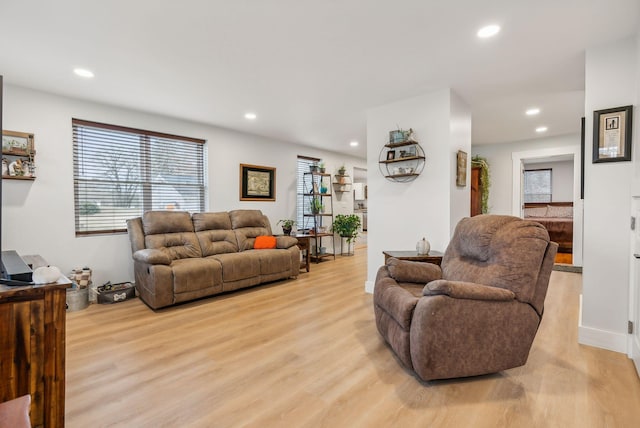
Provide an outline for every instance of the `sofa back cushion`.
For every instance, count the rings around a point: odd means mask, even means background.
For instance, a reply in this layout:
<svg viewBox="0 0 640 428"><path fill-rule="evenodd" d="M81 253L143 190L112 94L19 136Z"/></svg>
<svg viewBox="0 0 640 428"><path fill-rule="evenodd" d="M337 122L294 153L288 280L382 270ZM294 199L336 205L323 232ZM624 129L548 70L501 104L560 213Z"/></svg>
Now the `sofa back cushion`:
<svg viewBox="0 0 640 428"><path fill-rule="evenodd" d="M259 210L235 210L229 212L232 226L235 232L239 250L241 251L253 249L256 236L267 235L272 235L269 219Z"/></svg>
<svg viewBox="0 0 640 428"><path fill-rule="evenodd" d="M188 212L162 211L149 211L144 213L142 221L145 238L145 247L149 249L159 249L168 255L171 260L198 257L202 256L201 248L193 228L191 217Z"/></svg>
<svg viewBox="0 0 640 428"><path fill-rule="evenodd" d="M192 217L194 228L196 232L208 230L232 230L231 219L228 212L206 212L204 213L194 213Z"/></svg>
<svg viewBox="0 0 640 428"><path fill-rule="evenodd" d="M238 246L236 236L233 230L231 230L231 220L228 212L220 212L218 213L195 213L192 217L194 225L203 256L209 256L218 254L238 252Z"/></svg>
<svg viewBox="0 0 640 428"><path fill-rule="evenodd" d="M445 253L442 263L443 278L447 280L473 282L511 290L519 301L530 303L534 297L538 277L549 242L549 237L545 228L538 223L509 216L489 215L482 215L461 220L457 226L452 239Z"/></svg>

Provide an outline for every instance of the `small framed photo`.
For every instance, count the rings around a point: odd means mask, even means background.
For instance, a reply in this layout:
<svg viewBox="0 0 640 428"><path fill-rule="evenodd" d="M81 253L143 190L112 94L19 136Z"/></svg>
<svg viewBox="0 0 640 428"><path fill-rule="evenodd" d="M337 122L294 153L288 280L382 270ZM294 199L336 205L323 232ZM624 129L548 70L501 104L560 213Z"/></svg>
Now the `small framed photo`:
<svg viewBox="0 0 640 428"><path fill-rule="evenodd" d="M593 139L593 163L627 161L631 161L632 135L632 116L633 106L620 107L602 110L594 111L594 115L593 126L594 130Z"/></svg>
<svg viewBox="0 0 640 428"><path fill-rule="evenodd" d="M389 150L387 153L387 160L394 160L395 158L395 150Z"/></svg>
<svg viewBox="0 0 640 428"><path fill-rule="evenodd" d="M275 201L276 183L276 168L270 167L244 164L240 164L240 201Z"/></svg>

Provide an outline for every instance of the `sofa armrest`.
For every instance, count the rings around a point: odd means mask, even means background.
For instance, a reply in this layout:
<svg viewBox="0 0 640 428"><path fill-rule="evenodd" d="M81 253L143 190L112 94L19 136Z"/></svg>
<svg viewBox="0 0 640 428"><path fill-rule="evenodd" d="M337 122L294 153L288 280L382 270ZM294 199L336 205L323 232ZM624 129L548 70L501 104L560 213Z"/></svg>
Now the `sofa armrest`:
<svg viewBox="0 0 640 428"><path fill-rule="evenodd" d="M439 265L430 263L402 260L394 258L390 258L386 263L390 276L398 282L404 282L421 283L425 284L442 278L442 271Z"/></svg>
<svg viewBox="0 0 640 428"><path fill-rule="evenodd" d="M276 239L276 248L281 249L285 249L290 248L296 245L297 245L298 242L296 238L289 236L277 236Z"/></svg>
<svg viewBox="0 0 640 428"><path fill-rule="evenodd" d="M171 258L167 254L160 250L156 249L144 249L134 252L133 256L134 260L154 265L158 264L163 265L171 265Z"/></svg>
<svg viewBox="0 0 640 428"><path fill-rule="evenodd" d="M515 300L515 295L511 290L475 283L459 281L437 280L428 283L423 290L423 296L446 295L453 298L460 299L484 300L503 301Z"/></svg>

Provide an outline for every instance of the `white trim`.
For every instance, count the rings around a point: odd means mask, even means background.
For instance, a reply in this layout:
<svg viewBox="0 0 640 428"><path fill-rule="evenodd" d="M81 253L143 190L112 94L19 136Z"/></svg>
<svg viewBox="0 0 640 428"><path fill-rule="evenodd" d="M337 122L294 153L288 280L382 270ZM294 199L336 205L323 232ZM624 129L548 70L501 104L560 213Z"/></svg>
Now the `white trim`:
<svg viewBox="0 0 640 428"><path fill-rule="evenodd" d="M365 292L371 294L373 294L375 286L375 283L376 282L367 280L366 282L365 280Z"/></svg>
<svg viewBox="0 0 640 428"><path fill-rule="evenodd" d="M579 325L578 334L578 344L587 345L626 354L627 352L628 335L620 333L592 328Z"/></svg>
<svg viewBox="0 0 640 428"><path fill-rule="evenodd" d="M512 193L512 215L521 217L521 189L522 183L521 166L524 159L537 159L565 155L573 155L573 168L574 172L573 195L574 216L573 237L573 265L582 267L583 261L583 201L580 197L580 171L581 159L580 146L566 146L562 147L558 147L518 152L512 152L512 159L513 182Z"/></svg>

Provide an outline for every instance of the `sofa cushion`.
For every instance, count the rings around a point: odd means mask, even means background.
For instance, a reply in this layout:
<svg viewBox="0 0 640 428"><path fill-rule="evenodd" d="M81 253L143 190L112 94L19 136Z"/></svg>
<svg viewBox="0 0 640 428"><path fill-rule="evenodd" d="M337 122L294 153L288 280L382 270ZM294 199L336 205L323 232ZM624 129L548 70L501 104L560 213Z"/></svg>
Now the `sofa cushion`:
<svg viewBox="0 0 640 428"><path fill-rule="evenodd" d="M183 259L172 262L171 266L173 273L173 285L175 294L196 291L205 288L222 285L222 267L220 262L214 259L208 258L194 258L190 259Z"/></svg>
<svg viewBox="0 0 640 428"><path fill-rule="evenodd" d="M458 224L443 258L442 264L443 280L473 282L514 291L518 300L524 302L531 302L544 255L549 242L549 237L545 228L537 222L520 219L516 217L495 215L489 216L479 216L462 219Z"/></svg>
<svg viewBox="0 0 640 428"><path fill-rule="evenodd" d="M229 212L229 216L231 220L232 228L237 229L247 227L266 227L265 221L265 217L260 210L234 210Z"/></svg>
<svg viewBox="0 0 640 428"><path fill-rule="evenodd" d="M194 228L196 232L207 230L230 230L232 229L230 216L228 212L219 212L215 213L194 213L192 217Z"/></svg>
<svg viewBox="0 0 640 428"><path fill-rule="evenodd" d="M254 249L275 249L276 247L276 237L272 236L262 235L255 237L254 244Z"/></svg>
<svg viewBox="0 0 640 428"><path fill-rule="evenodd" d="M265 249L261 250L255 249L257 250L251 250L244 252L248 255L253 253L258 256L260 267L260 275L267 275L291 271L292 261L291 251L284 249Z"/></svg>
<svg viewBox="0 0 640 428"><path fill-rule="evenodd" d="M202 231L196 232L203 256L208 256L218 254L238 252L237 238L233 230L204 230Z"/></svg>
<svg viewBox="0 0 640 428"><path fill-rule="evenodd" d="M224 254L218 254L208 257L218 260L222 265L222 277L224 282L236 281L248 278L260 276L260 259L257 252L226 253Z"/></svg>
<svg viewBox="0 0 640 428"><path fill-rule="evenodd" d="M196 258L202 256L200 246L195 232L183 232L181 233L169 233L150 235L145 236L145 245L147 249L158 249L166 253L171 260L175 260L187 258Z"/></svg>
<svg viewBox="0 0 640 428"><path fill-rule="evenodd" d="M142 221L145 235L149 235L169 233L186 232L193 232L194 230L192 220L188 212L176 211L148 211L143 214Z"/></svg>

